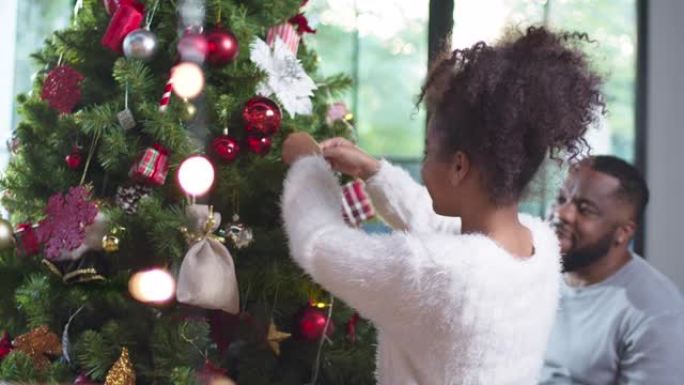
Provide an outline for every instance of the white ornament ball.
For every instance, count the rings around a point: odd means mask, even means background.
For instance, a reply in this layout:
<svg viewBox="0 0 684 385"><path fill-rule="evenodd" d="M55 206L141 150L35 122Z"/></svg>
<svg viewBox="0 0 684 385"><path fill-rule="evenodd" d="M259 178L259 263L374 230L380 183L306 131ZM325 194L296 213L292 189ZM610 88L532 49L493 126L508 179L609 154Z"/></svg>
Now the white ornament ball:
<svg viewBox="0 0 684 385"><path fill-rule="evenodd" d="M152 59L156 53L158 45L156 35L151 31L144 29L136 29L128 34L124 39L123 46L124 55L128 58L139 59L147 61Z"/></svg>

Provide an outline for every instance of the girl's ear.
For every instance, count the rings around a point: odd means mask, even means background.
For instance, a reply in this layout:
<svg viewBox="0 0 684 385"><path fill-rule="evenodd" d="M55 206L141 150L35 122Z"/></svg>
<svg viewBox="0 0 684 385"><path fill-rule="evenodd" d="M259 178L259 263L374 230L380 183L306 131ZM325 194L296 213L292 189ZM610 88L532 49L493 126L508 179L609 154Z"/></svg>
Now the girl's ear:
<svg viewBox="0 0 684 385"><path fill-rule="evenodd" d="M470 171L471 164L468 155L462 151L458 151L452 156L451 163L449 180L452 186L457 186L463 181Z"/></svg>

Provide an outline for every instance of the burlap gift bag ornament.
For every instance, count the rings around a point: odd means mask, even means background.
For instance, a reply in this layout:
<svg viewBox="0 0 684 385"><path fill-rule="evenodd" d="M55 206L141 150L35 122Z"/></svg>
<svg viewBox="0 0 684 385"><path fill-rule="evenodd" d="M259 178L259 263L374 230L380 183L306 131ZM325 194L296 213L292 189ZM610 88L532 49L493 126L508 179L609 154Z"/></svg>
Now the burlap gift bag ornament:
<svg viewBox="0 0 684 385"><path fill-rule="evenodd" d="M213 233L218 229L221 221L220 213L213 212L212 208L206 205L193 204L186 208L186 216L188 220L188 227L182 229L190 246L181 265L178 278L176 295L179 302L208 309L222 310L234 314L239 313L239 294L233 259L228 250Z"/></svg>

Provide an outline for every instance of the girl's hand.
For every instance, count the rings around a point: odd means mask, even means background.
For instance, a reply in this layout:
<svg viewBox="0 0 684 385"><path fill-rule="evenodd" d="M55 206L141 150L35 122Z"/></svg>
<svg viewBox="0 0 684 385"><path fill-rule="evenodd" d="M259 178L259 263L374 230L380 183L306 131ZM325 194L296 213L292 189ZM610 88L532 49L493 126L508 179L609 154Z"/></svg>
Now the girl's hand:
<svg viewBox="0 0 684 385"><path fill-rule="evenodd" d="M324 140L320 145L324 156L329 162L333 169L349 176L356 177L366 180L376 174L380 167L380 162L360 149L348 140L340 137Z"/></svg>
<svg viewBox="0 0 684 385"><path fill-rule="evenodd" d="M282 148L282 157L284 162L289 165L293 164L298 158L306 156L320 154L321 150L317 142L307 133L299 132L290 134L284 142Z"/></svg>

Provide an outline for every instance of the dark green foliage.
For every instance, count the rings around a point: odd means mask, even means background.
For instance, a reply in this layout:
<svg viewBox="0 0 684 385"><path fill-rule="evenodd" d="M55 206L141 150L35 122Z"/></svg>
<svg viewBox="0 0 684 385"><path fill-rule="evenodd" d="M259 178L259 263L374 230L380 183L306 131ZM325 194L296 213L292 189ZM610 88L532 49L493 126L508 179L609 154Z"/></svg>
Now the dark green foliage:
<svg viewBox="0 0 684 385"><path fill-rule="evenodd" d="M8 329L15 336L44 324L61 337L68 319L77 312L67 332L70 363L61 358L42 373L35 370L27 356L15 351L0 362L0 380L70 383L81 372L100 382L126 346L136 369L138 385L158 384L197 385L197 373L207 360L227 370L229 375L241 384L300 384L310 382L318 344L290 339L281 344L282 354L275 355L265 340L271 318L281 331L292 332L295 314L311 299L329 298L289 259L285 237L280 226L279 199L286 167L280 162L280 145L289 132L304 130L319 138L351 134L343 124L325 124L326 107L351 84L348 76L319 77L316 73L317 56L302 43L298 56L319 87L314 96L314 114L292 118L284 111L281 131L273 137L272 151L263 158L243 150L234 163L224 164L208 150L208 142L227 127L235 138L245 139L241 110L264 76L249 60L249 43L256 37L265 38L268 28L296 14L301 0L207 0L207 30L220 23L236 34L241 47L237 61L221 68L205 67L207 86L195 103L203 119L184 121L185 103L174 95L166 113L160 113L157 105L172 65L176 62L177 24L176 1L161 1L151 28L157 34L160 50L156 58L148 63L121 58L98 44L109 21L101 0L87 0L71 27L56 33L33 58L45 68L36 78L32 93L18 96L22 121L15 130L20 145L0 183L5 192L1 201L15 223L41 221L48 197L80 183L89 184L111 226L124 226L118 253L91 252L66 270L96 268L107 280L69 284L41 264L42 255L19 257L10 252L0 253L0 329ZM255 243L243 250L229 249L235 261L243 313L214 320L217 312L175 304L148 306L132 300L126 287L132 271L163 266L176 274L188 247L179 229L183 225L186 200L175 181L175 171L182 160L194 153L204 153L215 163L217 178L208 200L222 215L225 224L236 211L255 234ZM324 344L318 384L372 384L374 333L368 322L358 322L358 343L349 343L344 326L354 312L337 301L332 319L337 329L330 344ZM141 202L135 215L126 214L113 203L117 187L131 183L128 171L143 149L154 144L161 144L170 151L170 173L164 186L154 188L152 195ZM43 77L61 61L84 75L81 101L72 114L58 114L40 98ZM124 132L115 115L124 108L125 89L138 126ZM81 146L88 169L70 170L63 160L75 145ZM231 343L221 349L214 338L220 331ZM144 0L148 10L155 0Z"/></svg>

